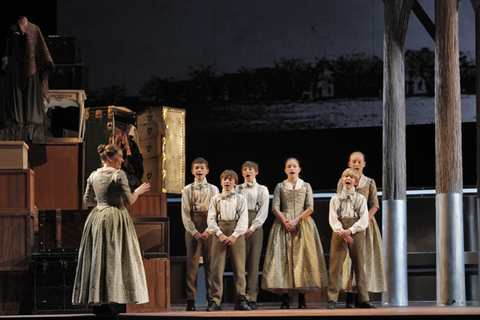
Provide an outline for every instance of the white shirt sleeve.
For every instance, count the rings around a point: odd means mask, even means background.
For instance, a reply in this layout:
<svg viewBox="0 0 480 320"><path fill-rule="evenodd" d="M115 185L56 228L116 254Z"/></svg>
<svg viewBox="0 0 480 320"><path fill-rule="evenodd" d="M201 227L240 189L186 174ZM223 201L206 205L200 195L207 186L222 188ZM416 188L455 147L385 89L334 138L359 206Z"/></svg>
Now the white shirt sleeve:
<svg viewBox="0 0 480 320"><path fill-rule="evenodd" d="M182 195L181 208L182 220L185 228L193 237L198 232L196 229L194 222L191 219L191 215L190 215L192 207L192 203L191 202L193 198L192 192L193 192L191 185L186 185L188 186L184 187Z"/></svg>
<svg viewBox="0 0 480 320"><path fill-rule="evenodd" d="M267 187L259 185L258 184L257 192L260 193L259 199L259 206L257 214L250 227L251 231L254 232L261 227L264 223L268 216L269 198L269 193Z"/></svg>
<svg viewBox="0 0 480 320"><path fill-rule="evenodd" d="M337 204L337 200L338 196L336 195L331 198L330 202L329 211L329 223L333 231L333 232L338 233L342 231L343 231L343 229L342 225L338 219L337 211L338 209Z"/></svg>
<svg viewBox="0 0 480 320"><path fill-rule="evenodd" d="M207 219L207 232L212 235L216 235L217 237L222 233L216 221L216 217L217 213L216 206L218 195L215 195L211 200L210 202Z"/></svg>
<svg viewBox="0 0 480 320"><path fill-rule="evenodd" d="M239 218L237 221L236 226L233 233L231 234L237 238L245 233L248 227L248 213L247 202L245 197L239 194L236 195L237 199L237 202L240 202L240 204L237 203L237 209L239 206Z"/></svg>

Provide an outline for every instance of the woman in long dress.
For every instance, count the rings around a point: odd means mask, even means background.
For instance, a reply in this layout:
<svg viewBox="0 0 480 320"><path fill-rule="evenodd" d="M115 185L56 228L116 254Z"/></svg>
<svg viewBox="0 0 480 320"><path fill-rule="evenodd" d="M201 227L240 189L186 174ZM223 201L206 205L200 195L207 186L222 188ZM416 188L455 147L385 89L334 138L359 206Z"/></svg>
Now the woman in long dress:
<svg viewBox="0 0 480 320"><path fill-rule="evenodd" d="M348 166L358 172L360 180L355 190L367 198L367 204L369 215L369 225L365 232L365 272L368 292L379 293L387 291L386 278L384 268L383 247L381 233L375 218L375 214L379 208L379 204L375 180L364 175L363 170L366 165L365 157L363 153L356 151L351 154L349 158ZM343 288L347 293L346 308L354 308L357 303L356 294L357 290L356 286L355 277L351 264L348 254L344 264L342 278ZM340 180L336 190L340 193L343 187Z"/></svg>
<svg viewBox="0 0 480 320"><path fill-rule="evenodd" d="M270 232L263 269L262 288L282 295L282 309L290 308L288 292L292 291L299 294L298 308L306 308L305 297L306 292L318 291L322 288L326 288L328 284L327 274L322 245L315 222L310 216L314 210L312 187L298 177L301 170L298 160L294 158L286 160L285 169L288 179L276 185L272 206L273 213L276 218Z"/></svg>
<svg viewBox="0 0 480 320"><path fill-rule="evenodd" d="M84 197L84 201L87 206L92 206L96 195L97 205L90 213L86 221L80 246L77 270L73 292L72 303L78 305L93 305L95 314L113 314L118 313L118 304L148 302L148 294L142 258L135 229L129 213L125 207L115 199L107 199L114 187L121 186L120 194L127 203L133 204L139 195L149 191L150 185L144 183L131 194L125 173L120 169L123 161L123 152L117 145L100 145L97 150L104 166L92 173L88 179Z"/></svg>

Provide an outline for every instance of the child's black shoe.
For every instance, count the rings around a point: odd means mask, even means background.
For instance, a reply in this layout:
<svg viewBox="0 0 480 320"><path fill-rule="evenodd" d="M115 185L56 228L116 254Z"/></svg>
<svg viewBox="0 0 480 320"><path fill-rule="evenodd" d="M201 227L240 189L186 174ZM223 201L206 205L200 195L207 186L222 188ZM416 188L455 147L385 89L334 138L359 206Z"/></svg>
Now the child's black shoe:
<svg viewBox="0 0 480 320"><path fill-rule="evenodd" d="M356 295L355 293L347 292L346 304L346 308L355 308L356 306Z"/></svg>
<svg viewBox="0 0 480 320"><path fill-rule="evenodd" d="M331 300L329 301L328 302L327 309L328 309L332 310L335 309L336 303L335 301Z"/></svg>
<svg viewBox="0 0 480 320"><path fill-rule="evenodd" d="M242 297L238 298L237 302L234 308L234 310L239 310L250 311L252 310L248 304L247 305L247 301L245 297Z"/></svg>
<svg viewBox="0 0 480 320"><path fill-rule="evenodd" d="M258 310L258 307L255 301L249 301L248 303L249 307L253 310Z"/></svg>
<svg viewBox="0 0 480 320"><path fill-rule="evenodd" d="M376 306L375 305L371 303L372 302L368 300L366 301L358 304L359 309L360 308L376 308Z"/></svg>
<svg viewBox="0 0 480 320"><path fill-rule="evenodd" d="M305 299L305 294L303 293L299 293L298 298L298 308L301 309L306 309L307 307Z"/></svg>
<svg viewBox="0 0 480 320"><path fill-rule="evenodd" d="M195 304L195 300L187 300L187 306L186 311L196 311Z"/></svg>
<svg viewBox="0 0 480 320"><path fill-rule="evenodd" d="M210 301L208 306L206 310L207 311L218 311L222 309L217 305L217 304L214 300Z"/></svg>
<svg viewBox="0 0 480 320"><path fill-rule="evenodd" d="M288 309L290 308L289 299L288 293L286 294L282 294L282 300L281 309Z"/></svg>

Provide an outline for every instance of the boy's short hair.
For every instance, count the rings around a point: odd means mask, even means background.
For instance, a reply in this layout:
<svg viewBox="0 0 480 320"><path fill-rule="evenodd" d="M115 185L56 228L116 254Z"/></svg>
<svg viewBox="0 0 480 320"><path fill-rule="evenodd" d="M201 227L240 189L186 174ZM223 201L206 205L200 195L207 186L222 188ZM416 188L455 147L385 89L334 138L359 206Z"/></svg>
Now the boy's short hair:
<svg viewBox="0 0 480 320"><path fill-rule="evenodd" d="M359 183L360 178L357 171L353 169L349 168L347 168L342 174L342 178L346 176L350 176L355 178L357 184L358 183Z"/></svg>
<svg viewBox="0 0 480 320"><path fill-rule="evenodd" d="M247 161L242 165L241 170L243 173L243 169L246 167L252 168L257 172L259 171L258 166L258 164L253 161Z"/></svg>
<svg viewBox="0 0 480 320"><path fill-rule="evenodd" d="M220 183L223 179L232 178L234 179L236 184L238 184L238 176L236 172L232 170L226 170L221 174L220 179Z"/></svg>
<svg viewBox="0 0 480 320"><path fill-rule="evenodd" d="M206 168L209 169L209 166L208 161L201 157L199 157L192 161L191 168L193 169L195 163L204 164L205 164Z"/></svg>

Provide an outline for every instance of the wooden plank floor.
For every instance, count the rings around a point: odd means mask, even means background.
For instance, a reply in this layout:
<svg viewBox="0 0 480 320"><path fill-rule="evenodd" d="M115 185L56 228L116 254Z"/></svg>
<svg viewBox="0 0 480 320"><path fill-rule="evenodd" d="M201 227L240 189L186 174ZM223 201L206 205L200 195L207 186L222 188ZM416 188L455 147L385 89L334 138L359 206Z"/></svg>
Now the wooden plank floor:
<svg viewBox="0 0 480 320"><path fill-rule="evenodd" d="M205 312L206 307L197 307L197 311L193 312L185 312L185 306L172 306L170 313L142 314L143 315L154 315L157 317L170 317L175 318L179 317L206 318L204 317L219 318L237 318L250 317L260 318L264 317L268 318L277 317L295 317L340 316L442 316L471 315L480 316L480 307L476 305L461 307L447 307L437 306L431 303L418 305L417 303L407 307L388 307L377 305L377 309L347 309L344 305L340 305L334 310L328 310L325 303L309 303L307 309L297 309L295 305L291 309L285 310L280 309L278 305L274 305L260 306L258 310L250 311L239 311L233 310L233 305L224 307L222 311L212 312ZM120 315L122 317L129 315Z"/></svg>
<svg viewBox="0 0 480 320"><path fill-rule="evenodd" d="M298 309L293 304L292 309L284 310L280 309L278 304L271 304L259 305L259 310L253 311L235 311L233 304L222 305L223 310L215 312L205 312L206 306L197 306L197 311L193 312L187 312L184 305L172 305L170 312L156 313L139 313L121 314L116 317L98 317L93 314L33 315L1 316L2 319L27 319L31 320L45 318L68 319L75 320L112 319L129 320L166 319L180 320L183 319L202 319L206 318L227 319L252 319L293 317L306 318L315 318L320 316L329 318L348 317L352 318L359 317L379 317L386 318L391 317L395 320L414 317L418 318L422 316L422 320L444 318L445 319L461 315L462 319L479 319L480 315L480 303L470 303L464 307L454 307L450 306L446 307L438 306L431 302L420 303L418 302L411 302L408 307L395 307L381 306L377 301L377 309L348 309L343 305L338 305L335 310L328 310L325 302L321 303L307 303L308 309Z"/></svg>

